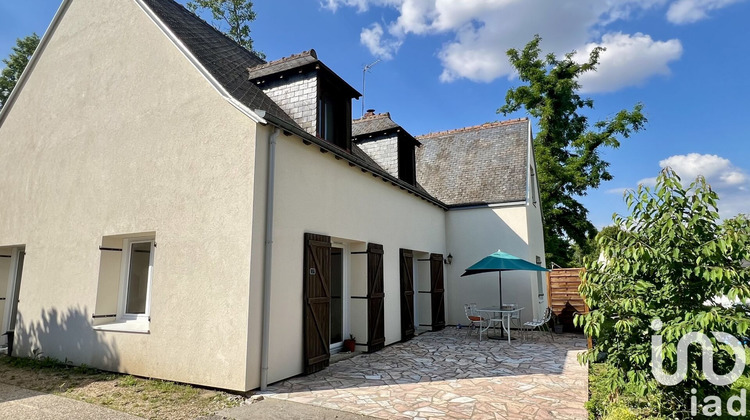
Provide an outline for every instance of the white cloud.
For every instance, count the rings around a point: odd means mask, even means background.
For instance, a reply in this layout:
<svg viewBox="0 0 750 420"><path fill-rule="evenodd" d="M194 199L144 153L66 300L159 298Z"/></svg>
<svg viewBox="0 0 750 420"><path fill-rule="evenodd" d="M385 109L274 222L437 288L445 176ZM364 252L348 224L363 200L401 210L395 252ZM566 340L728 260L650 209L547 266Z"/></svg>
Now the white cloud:
<svg viewBox="0 0 750 420"><path fill-rule="evenodd" d="M743 0L678 0L670 5L666 15L669 22L677 24L682 24L693 23L708 17L708 12L714 10L720 9Z"/></svg>
<svg viewBox="0 0 750 420"><path fill-rule="evenodd" d="M477 0L467 1L445 0L324 0L323 5L332 10L339 6L355 7L360 11L377 6L394 8L398 11L398 17L386 25L371 26L362 30L362 42L377 57L393 55L404 40L411 35L449 34L455 36L437 52L443 68L440 80L447 82L462 78L486 83L501 77L512 77L514 73L505 54L509 48L521 48L536 34L542 35L544 52L565 53L575 49L586 52L599 43L611 49L601 56L600 74L588 76L586 88L590 92L615 90L627 86L642 85L650 76L669 73L669 63L681 57L682 47L678 39L660 41L643 34L631 35L607 31L607 25L619 20L626 20L643 12L666 4L669 0L559 0L551 2L540 0Z"/></svg>
<svg viewBox="0 0 750 420"><path fill-rule="evenodd" d="M385 60L390 60L397 51L401 44L401 41L397 40L383 40L384 31L382 27L379 23L374 23L368 28L363 29L360 35L360 42L368 48L372 55Z"/></svg>
<svg viewBox="0 0 750 420"><path fill-rule="evenodd" d="M745 170L734 165L730 160L716 155L691 153L684 155L674 155L660 161L659 164L661 168L671 167L682 180L683 185L688 185L699 176L705 177L707 181L718 194L720 199L719 204L720 213L722 217L732 217L740 213L750 214L750 179ZM644 178L637 183L645 186L654 187L657 178Z"/></svg>
<svg viewBox="0 0 750 420"><path fill-rule="evenodd" d="M644 84L649 77L656 75L670 75L670 70L668 64L680 58L683 51L680 41L676 39L665 41L655 41L648 35L637 33L633 35L618 33L610 33L602 36L602 41L598 43L589 43L575 55L575 59L580 62L585 61L592 50L597 46L605 47L606 51L601 53L599 65L596 72L589 72L584 74L579 78L584 92L612 92L628 86L638 86Z"/></svg>
<svg viewBox="0 0 750 420"><path fill-rule="evenodd" d="M716 155L691 153L686 155L674 155L660 161L659 164L662 168L670 167L685 181L692 181L698 176L702 175L713 185L736 187L748 183L748 177L743 171L732 164L730 160Z"/></svg>

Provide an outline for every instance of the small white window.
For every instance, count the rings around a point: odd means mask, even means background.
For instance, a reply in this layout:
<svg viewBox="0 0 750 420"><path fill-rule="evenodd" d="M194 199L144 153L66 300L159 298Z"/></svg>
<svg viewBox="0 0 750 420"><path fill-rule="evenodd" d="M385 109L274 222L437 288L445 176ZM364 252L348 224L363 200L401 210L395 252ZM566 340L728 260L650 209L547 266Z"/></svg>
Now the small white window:
<svg viewBox="0 0 750 420"><path fill-rule="evenodd" d="M123 244L123 264L121 284L121 291L119 295L118 318L122 320L131 320L148 321L150 314L150 293L152 282L155 242L151 239L126 239Z"/></svg>

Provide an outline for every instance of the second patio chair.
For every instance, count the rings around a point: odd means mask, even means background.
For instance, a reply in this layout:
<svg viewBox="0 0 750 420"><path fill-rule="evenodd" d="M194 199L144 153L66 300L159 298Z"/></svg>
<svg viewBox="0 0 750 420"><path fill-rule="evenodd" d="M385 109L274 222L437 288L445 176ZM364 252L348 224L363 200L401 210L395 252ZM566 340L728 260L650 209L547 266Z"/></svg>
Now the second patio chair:
<svg viewBox="0 0 750 420"><path fill-rule="evenodd" d="M552 342L554 339L552 332L548 325L553 315L552 308L548 307L545 310L544 315L542 319L535 319L531 321L524 323L524 338L529 333L537 328L541 331L545 330L549 332Z"/></svg>
<svg viewBox="0 0 750 420"><path fill-rule="evenodd" d="M479 335L479 339L481 343L481 339L482 329L487 327L489 320L484 318L480 316L476 310L476 306L475 302L470 304L464 304L465 313L467 318L469 322L468 326L469 330L466 335L470 335L471 331L476 327L478 327Z"/></svg>

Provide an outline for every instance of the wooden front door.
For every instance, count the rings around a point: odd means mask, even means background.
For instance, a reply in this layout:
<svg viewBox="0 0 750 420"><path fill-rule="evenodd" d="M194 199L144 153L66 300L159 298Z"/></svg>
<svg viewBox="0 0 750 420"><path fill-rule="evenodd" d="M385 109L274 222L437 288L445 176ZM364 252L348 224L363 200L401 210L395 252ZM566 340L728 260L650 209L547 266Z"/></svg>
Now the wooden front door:
<svg viewBox="0 0 750 420"><path fill-rule="evenodd" d="M430 254L430 265L431 287L430 293L431 297L432 327L432 331L441 331L445 326L444 288L443 254Z"/></svg>
<svg viewBox="0 0 750 420"><path fill-rule="evenodd" d="M414 321L414 272L413 255L412 250L400 249L400 278L401 322L401 341L407 341L413 337L415 332Z"/></svg>
<svg viewBox="0 0 750 420"><path fill-rule="evenodd" d="M368 243L367 250L367 273L368 291L367 296L368 304L368 352L374 352L383 348L385 340L384 331L384 292L383 269L383 246L378 244Z"/></svg>
<svg viewBox="0 0 750 420"><path fill-rule="evenodd" d="M329 345L330 325L330 311L331 297L330 290L331 248L330 237L321 235L306 233L304 240L304 271L303 275L304 289L304 374L310 374L321 370L329 365L330 353Z"/></svg>

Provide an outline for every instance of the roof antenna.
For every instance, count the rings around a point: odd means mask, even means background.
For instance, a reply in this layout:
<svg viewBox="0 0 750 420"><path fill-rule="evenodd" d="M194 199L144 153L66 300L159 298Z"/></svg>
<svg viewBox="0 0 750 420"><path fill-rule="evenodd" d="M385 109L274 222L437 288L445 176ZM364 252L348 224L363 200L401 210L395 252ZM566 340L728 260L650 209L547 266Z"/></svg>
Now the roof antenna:
<svg viewBox="0 0 750 420"><path fill-rule="evenodd" d="M366 73L370 71L373 67L381 61L381 59L377 59L377 60L363 67L363 80L362 89L361 112L361 117L365 116L364 115L365 109L365 83Z"/></svg>

